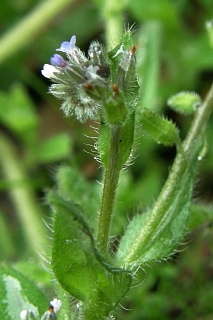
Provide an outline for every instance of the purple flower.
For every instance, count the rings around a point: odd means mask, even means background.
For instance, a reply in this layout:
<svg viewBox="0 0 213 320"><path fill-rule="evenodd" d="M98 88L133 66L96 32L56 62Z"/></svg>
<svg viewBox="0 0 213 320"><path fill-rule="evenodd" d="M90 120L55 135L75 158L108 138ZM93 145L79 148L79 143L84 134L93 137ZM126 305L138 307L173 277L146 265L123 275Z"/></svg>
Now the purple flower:
<svg viewBox="0 0 213 320"><path fill-rule="evenodd" d="M77 36L73 35L70 40L70 42L66 41L65 41L61 43L61 47L58 49L55 50L60 51L67 53L70 53L75 49L76 37Z"/></svg>
<svg viewBox="0 0 213 320"><path fill-rule="evenodd" d="M63 67L62 68L67 66L67 62L58 54L54 54L53 58L52 56L50 60L50 61L52 65L55 65L59 67Z"/></svg>

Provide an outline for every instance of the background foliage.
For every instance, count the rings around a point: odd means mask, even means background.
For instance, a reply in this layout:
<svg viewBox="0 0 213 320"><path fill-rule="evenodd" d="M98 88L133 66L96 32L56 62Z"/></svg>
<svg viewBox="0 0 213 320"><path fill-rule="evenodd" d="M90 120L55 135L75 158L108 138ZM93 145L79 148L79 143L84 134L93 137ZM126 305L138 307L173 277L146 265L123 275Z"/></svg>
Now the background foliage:
<svg viewBox="0 0 213 320"><path fill-rule="evenodd" d="M46 294L48 299L52 299L51 275L43 270L37 251L41 252L43 244L47 253L50 242L46 237L50 235L42 220L51 221L49 209L44 200L45 190L51 188L55 182L55 172L60 164L71 164L75 169L76 178L72 180L79 193L89 187L88 180L94 184L101 180L102 172L94 158L92 137L97 134L93 128L96 124L89 122L83 125L72 119L65 119L60 110L60 102L47 94L48 83L41 75L40 71L44 63L48 63L50 57L63 40L69 40L74 33L77 37L77 45L86 52L89 44L94 39L105 40L105 26L108 16L103 14L100 1L65 1L49 20L50 12L46 11L47 21L39 23L29 36L26 28L18 43L18 36L11 37L9 44L4 42L7 32L15 28L44 1L33 0L4 1L1 5L0 20L1 39L0 68L0 172L1 176L0 187L0 260L8 262L26 274L40 286ZM194 90L204 98L212 82L213 76L213 54L205 28L206 21L213 18L213 5L211 0L181 0L177 1L167 0L133 0L121 2L122 11L120 14L126 26L135 23L135 43L137 47L138 70L141 81L141 102L144 107L158 111L173 119L181 129L183 137L190 123L191 117L183 117L174 113L166 107L166 101L172 95L182 90ZM138 274L142 284L130 293L128 300L123 302L124 309L117 310L116 319L138 320L145 319L211 319L213 315L212 301L213 297L213 273L211 212L209 208L203 223L185 238L180 250L187 249L177 254L169 261L147 267ZM142 127L137 128L137 142L134 161L121 176L116 208L116 213L113 220L112 234L123 234L123 228L134 212L149 207L156 197L165 180L175 153L174 149L156 145L146 134ZM212 202L213 176L213 119L211 119L206 130L208 144L205 159L201 161L194 193L194 200L209 206ZM116 30L110 37L117 40L120 30ZM189 229L198 222L192 220ZM82 182L77 179L87 180Z"/></svg>

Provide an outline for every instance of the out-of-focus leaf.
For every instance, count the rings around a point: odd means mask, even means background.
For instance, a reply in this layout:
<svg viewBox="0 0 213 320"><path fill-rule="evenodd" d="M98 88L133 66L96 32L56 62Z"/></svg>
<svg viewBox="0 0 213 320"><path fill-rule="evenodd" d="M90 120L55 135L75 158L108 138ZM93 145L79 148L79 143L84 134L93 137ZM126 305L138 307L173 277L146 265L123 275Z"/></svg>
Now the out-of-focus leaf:
<svg viewBox="0 0 213 320"><path fill-rule="evenodd" d="M161 36L162 26L160 22L154 21L147 21L144 25L138 32L137 47L137 62L138 68L137 68L140 81L141 81L140 96L141 96L140 103L140 108L145 108L151 110L155 110L157 105L158 91L159 74L160 62L160 55Z"/></svg>
<svg viewBox="0 0 213 320"><path fill-rule="evenodd" d="M61 160L67 158L69 155L71 147L71 138L68 134L64 133L61 133L49 138L42 142L40 144L36 149L36 156L39 162L52 162Z"/></svg>
<svg viewBox="0 0 213 320"><path fill-rule="evenodd" d="M39 287L42 288L45 286L45 290L46 289L51 287L52 290L52 282L51 284L52 279L52 275L45 270L44 266L40 263L39 263L34 259L32 258L28 260L30 261L20 260L14 264L13 265L14 268L19 272L32 281L36 283L39 283ZM46 256L43 257L47 260L48 252L46 252ZM48 267L50 270L50 264L48 260Z"/></svg>
<svg viewBox="0 0 213 320"><path fill-rule="evenodd" d="M201 204L196 204L198 205L192 205L190 208L190 213L189 218L187 224L187 228L188 230L192 230L206 223L208 225L209 223L210 227L213 223L213 210L212 208Z"/></svg>
<svg viewBox="0 0 213 320"><path fill-rule="evenodd" d="M17 86L12 87L11 91L7 93L3 92L0 92L0 121L7 127L25 143L30 144L34 143L36 139L37 135L37 130L39 122L39 119L32 102L28 96L24 88L20 85L15 85Z"/></svg>
<svg viewBox="0 0 213 320"><path fill-rule="evenodd" d="M91 229L96 230L97 221L96 216L100 206L101 186L96 182L92 183L92 181L88 182L85 178L80 171L75 168L67 166L62 166L58 171L56 178L57 178L58 189L61 197L66 200L76 202L84 208L85 214L89 222L90 222L92 218Z"/></svg>
<svg viewBox="0 0 213 320"><path fill-rule="evenodd" d="M143 0L137 1L139 0L133 0L129 2L129 6L132 13L139 21L156 20L160 21L168 28L177 28L179 24L177 12L175 5L171 1L167 0L155 0L149 1Z"/></svg>
<svg viewBox="0 0 213 320"><path fill-rule="evenodd" d="M209 39L210 44L213 49L213 20L209 21L206 23L206 29L208 33Z"/></svg>
<svg viewBox="0 0 213 320"><path fill-rule="evenodd" d="M45 297L41 291L36 287L36 285L29 280L23 275L14 269L8 266L4 265L0 265L0 319L5 320L20 320L20 314L22 310L31 310L37 316L41 316L45 311L49 305Z"/></svg>

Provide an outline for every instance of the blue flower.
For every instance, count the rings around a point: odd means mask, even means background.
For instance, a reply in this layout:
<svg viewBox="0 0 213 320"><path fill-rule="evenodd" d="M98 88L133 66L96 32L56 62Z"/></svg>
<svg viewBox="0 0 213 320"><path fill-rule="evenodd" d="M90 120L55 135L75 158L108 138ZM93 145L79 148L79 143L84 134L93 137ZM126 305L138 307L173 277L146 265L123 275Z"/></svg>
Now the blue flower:
<svg viewBox="0 0 213 320"><path fill-rule="evenodd" d="M52 56L50 60L50 61L52 65L55 65L59 67L63 67L62 68L67 66L69 64L58 54L54 54L53 58Z"/></svg>
<svg viewBox="0 0 213 320"><path fill-rule="evenodd" d="M61 47L58 49L55 50L60 51L67 53L70 53L75 49L76 37L77 36L73 35L70 40L70 42L66 41L65 41L61 43Z"/></svg>

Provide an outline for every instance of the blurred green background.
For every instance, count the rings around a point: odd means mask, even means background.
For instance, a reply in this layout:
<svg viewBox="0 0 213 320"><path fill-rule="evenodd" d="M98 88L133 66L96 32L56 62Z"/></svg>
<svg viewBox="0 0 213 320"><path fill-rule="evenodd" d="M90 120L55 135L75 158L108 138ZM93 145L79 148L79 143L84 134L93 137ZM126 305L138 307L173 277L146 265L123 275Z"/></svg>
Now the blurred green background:
<svg viewBox="0 0 213 320"><path fill-rule="evenodd" d="M195 91L204 99L213 81L213 53L205 27L207 21L213 19L213 0L141 0L121 1L120 5L110 8L109 1L69 1L9 0L1 3L0 18L0 204L0 261L5 261L23 271L38 283L44 292L52 299L51 277L48 272L44 272L37 252L44 246L45 252L49 250L48 229L44 224L43 219L49 224L51 220L50 210L45 201L45 191L54 186L56 169L62 164L68 164L77 169L89 183L96 183L102 179L102 171L99 164L94 160L93 141L90 137L98 136L93 127L98 127L97 123L88 122L82 125L74 119L65 119L60 109L60 102L47 93L49 81L41 76L41 70L63 41L68 41L73 34L77 35L77 46L86 52L91 41L95 39L105 42L105 33L112 18L122 21L123 26L135 25L134 37L137 50L138 69L141 87L141 96L139 108L145 107L163 113L177 124L183 139L191 123L191 117L180 116L168 109L166 102L171 95L183 90ZM187 234L177 253L166 262L156 263L139 271L136 287L123 302L122 307L116 311L116 319L136 320L151 319L213 319L213 237L211 207L213 195L213 116L208 124L206 132L207 152L200 164L194 191L194 201L205 206L205 214L200 226ZM166 178L175 154L175 149L156 145L143 131L139 125L136 131L135 158L132 165L127 168L121 176L120 183L112 229L112 235L117 237L122 234L126 224L133 214L152 205L158 194ZM114 29L110 37L115 43L119 38L120 30ZM36 11L38 16L37 25L35 16Z"/></svg>

